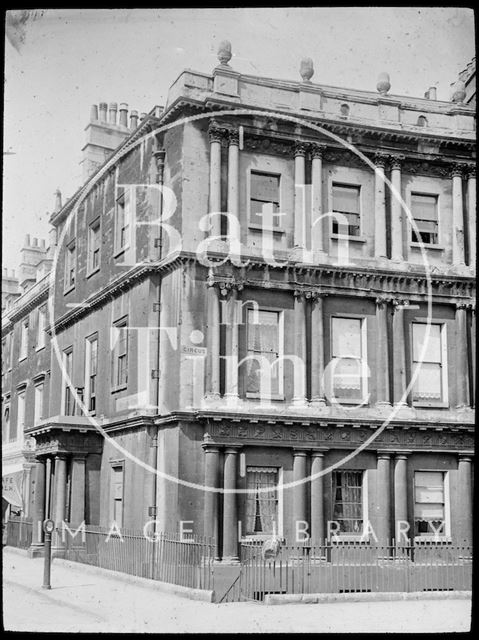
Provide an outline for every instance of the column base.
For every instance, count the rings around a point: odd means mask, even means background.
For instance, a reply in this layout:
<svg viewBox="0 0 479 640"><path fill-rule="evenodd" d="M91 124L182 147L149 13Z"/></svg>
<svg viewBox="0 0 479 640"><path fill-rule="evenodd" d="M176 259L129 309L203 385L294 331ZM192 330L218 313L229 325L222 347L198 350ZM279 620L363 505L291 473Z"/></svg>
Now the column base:
<svg viewBox="0 0 479 640"><path fill-rule="evenodd" d="M390 402L384 401L380 401L376 403L375 408L375 412L381 417L385 417L389 414L390 414L392 410L392 406Z"/></svg>
<svg viewBox="0 0 479 640"><path fill-rule="evenodd" d="M55 558L65 558L66 552L66 551L65 547L61 546L52 546L52 550L51 551L52 555L52 559Z"/></svg>
<svg viewBox="0 0 479 640"><path fill-rule="evenodd" d="M220 565L238 565L240 564L239 557L235 556L227 556L222 558L219 562Z"/></svg>
<svg viewBox="0 0 479 640"><path fill-rule="evenodd" d="M310 409L311 409L316 413L323 413L327 411L328 410L328 406L324 398L320 398L318 399L313 399L309 404Z"/></svg>
<svg viewBox="0 0 479 640"><path fill-rule="evenodd" d="M231 408L232 407L237 407L239 404L239 396L236 394L230 394L226 393L223 399L226 405L227 406Z"/></svg>
<svg viewBox="0 0 479 640"><path fill-rule="evenodd" d="M44 556L44 543L32 543L32 544L28 549L27 553L29 558L45 557Z"/></svg>

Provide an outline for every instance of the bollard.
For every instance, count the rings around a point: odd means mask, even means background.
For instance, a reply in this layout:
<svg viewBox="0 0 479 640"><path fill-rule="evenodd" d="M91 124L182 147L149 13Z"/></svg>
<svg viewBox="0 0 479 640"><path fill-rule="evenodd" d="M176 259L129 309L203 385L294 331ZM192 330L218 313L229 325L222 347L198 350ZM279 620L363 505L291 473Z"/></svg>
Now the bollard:
<svg viewBox="0 0 479 640"><path fill-rule="evenodd" d="M51 573L51 546L52 534L55 525L53 520L48 519L43 522L43 529L45 534L44 549L44 568L43 583L42 588L47 589L51 589L50 579Z"/></svg>

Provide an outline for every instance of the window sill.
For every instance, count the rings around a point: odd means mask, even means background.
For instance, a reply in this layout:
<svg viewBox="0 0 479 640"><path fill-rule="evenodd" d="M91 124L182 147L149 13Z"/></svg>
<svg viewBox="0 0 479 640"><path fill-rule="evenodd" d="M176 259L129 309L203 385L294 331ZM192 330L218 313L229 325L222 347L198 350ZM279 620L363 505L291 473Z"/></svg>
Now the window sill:
<svg viewBox="0 0 479 640"><path fill-rule="evenodd" d="M366 398L359 398L355 399L347 398L342 399L337 397L336 396L334 401L330 401L330 406L344 405L369 406L369 403Z"/></svg>
<svg viewBox="0 0 479 640"><path fill-rule="evenodd" d="M281 543L285 543L285 539L282 534L272 534L274 533L268 534L260 533L258 534L246 534L240 538L240 542L256 542L254 541L262 542L271 539L273 536L279 539Z"/></svg>
<svg viewBox="0 0 479 640"><path fill-rule="evenodd" d="M415 545L422 542L427 544L436 543L452 543L452 538L448 535L439 535L430 534L421 536L416 536L413 538Z"/></svg>
<svg viewBox="0 0 479 640"><path fill-rule="evenodd" d="M99 272L100 270L100 265L93 270L88 272L86 276L86 279L88 279L92 276Z"/></svg>
<svg viewBox="0 0 479 640"><path fill-rule="evenodd" d="M440 402L415 401L414 400L412 404L413 408L429 408L448 409L450 408L448 403Z"/></svg>
<svg viewBox="0 0 479 640"><path fill-rule="evenodd" d="M356 543L360 542L364 544L369 544L371 539L363 534L335 534L332 532L330 540L331 543L349 542Z"/></svg>
<svg viewBox="0 0 479 640"><path fill-rule="evenodd" d="M354 236L339 234L331 234L331 236L330 236L332 240L345 240L353 242L362 243L366 243L366 238L363 236Z"/></svg>
<svg viewBox="0 0 479 640"><path fill-rule="evenodd" d="M111 393L114 394L123 391L127 389L127 384L124 385L115 387L111 389Z"/></svg>
<svg viewBox="0 0 479 640"><path fill-rule="evenodd" d="M130 245L127 245L119 249L117 249L113 255L114 260L115 259L118 258L122 255L128 250Z"/></svg>
<svg viewBox="0 0 479 640"><path fill-rule="evenodd" d="M45 345L40 345L42 346L37 346L35 350L37 352L39 352L45 349Z"/></svg>
<svg viewBox="0 0 479 640"><path fill-rule="evenodd" d="M284 401L285 399L284 395L278 394L272 395L268 397L265 396L259 393L254 393L246 392L246 398L249 399L256 399L270 401L270 400L277 401Z"/></svg>
<svg viewBox="0 0 479 640"><path fill-rule="evenodd" d="M285 229L281 227L268 227L260 225L250 224L249 223L248 228L249 229L255 231L265 231L282 234L286 233Z"/></svg>
<svg viewBox="0 0 479 640"><path fill-rule="evenodd" d="M420 250L422 247L427 250L432 250L444 252L446 248L442 245L429 244L423 243L411 242L410 245L411 248Z"/></svg>
<svg viewBox="0 0 479 640"><path fill-rule="evenodd" d="M73 285L63 291L63 295L67 295L68 294L75 289L75 285Z"/></svg>
<svg viewBox="0 0 479 640"><path fill-rule="evenodd" d="M18 361L19 363L25 361L27 359L27 355L24 355L26 356L19 357ZM10 370L11 372L11 369Z"/></svg>

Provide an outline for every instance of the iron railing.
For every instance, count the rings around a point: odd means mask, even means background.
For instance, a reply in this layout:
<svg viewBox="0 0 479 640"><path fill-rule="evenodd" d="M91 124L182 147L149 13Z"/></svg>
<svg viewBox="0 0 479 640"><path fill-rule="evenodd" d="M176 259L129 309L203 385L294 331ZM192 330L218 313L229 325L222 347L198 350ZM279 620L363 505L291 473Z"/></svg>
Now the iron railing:
<svg viewBox="0 0 479 640"><path fill-rule="evenodd" d="M32 535L33 527L31 518L19 516L12 516L10 515L8 520L5 525L6 529L6 534L2 537L6 545L24 549L28 549L32 543Z"/></svg>
<svg viewBox="0 0 479 640"><path fill-rule="evenodd" d="M121 529L121 534L111 533L110 529L94 525L86 525L83 531L70 526L72 533L67 529L55 532L53 542L54 546L61 548L61 555L67 559L137 576L193 588L208 590L213 590L213 571L214 549L213 541L205 537L158 532L153 536L150 532L147 536L141 531Z"/></svg>
<svg viewBox="0 0 479 640"><path fill-rule="evenodd" d="M351 543L326 541L322 544L283 544L275 558L264 558L261 544L250 541L241 543L241 574L222 598L223 602L242 600L263 600L266 594L356 593L361 592L401 592L463 590L470 590L472 586L472 547L467 546L461 547L446 542L422 543L413 542L397 544L393 541L385 545L356 542Z"/></svg>

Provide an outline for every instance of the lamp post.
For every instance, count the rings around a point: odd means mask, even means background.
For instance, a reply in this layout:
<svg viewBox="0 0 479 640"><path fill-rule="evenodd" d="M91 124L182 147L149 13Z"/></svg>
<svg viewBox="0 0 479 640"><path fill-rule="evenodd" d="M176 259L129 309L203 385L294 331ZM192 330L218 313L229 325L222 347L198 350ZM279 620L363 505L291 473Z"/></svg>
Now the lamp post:
<svg viewBox="0 0 479 640"><path fill-rule="evenodd" d="M43 523L43 529L45 534L44 541L44 570L43 583L42 588L47 589L51 589L50 579L51 571L51 545L52 533L55 527L54 521L50 519L46 519Z"/></svg>

